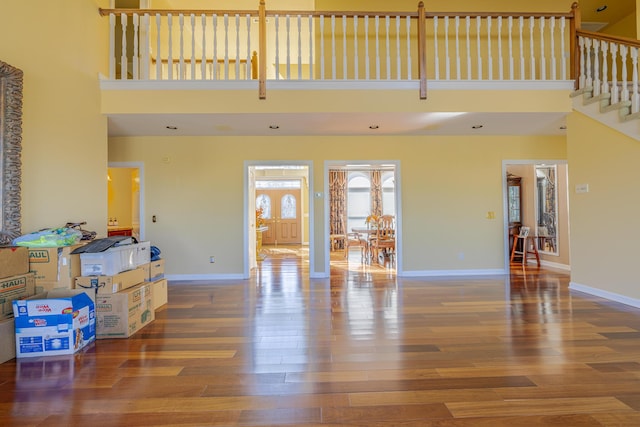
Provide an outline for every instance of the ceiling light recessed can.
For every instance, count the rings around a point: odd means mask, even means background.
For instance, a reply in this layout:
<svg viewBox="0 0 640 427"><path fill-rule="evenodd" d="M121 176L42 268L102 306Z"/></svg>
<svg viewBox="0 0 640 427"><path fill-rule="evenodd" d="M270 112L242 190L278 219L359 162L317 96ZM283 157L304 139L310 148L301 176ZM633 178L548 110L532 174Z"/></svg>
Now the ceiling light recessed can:
<svg viewBox="0 0 640 427"><path fill-rule="evenodd" d="M565 125L563 125L558 129L562 130L566 130L567 128L567 126Z"/></svg>
<svg viewBox="0 0 640 427"><path fill-rule="evenodd" d="M175 126L167 125L169 126L166 126L167 129L171 130L175 130L179 129Z"/></svg>
<svg viewBox="0 0 640 427"><path fill-rule="evenodd" d="M473 128L471 129L479 129L483 128L483 125L479 124L477 125L470 126Z"/></svg>
<svg viewBox="0 0 640 427"><path fill-rule="evenodd" d="M602 5L596 9L596 12L602 12L606 10L608 6L605 4L606 5Z"/></svg>
<svg viewBox="0 0 640 427"><path fill-rule="evenodd" d="M379 126L377 125L370 125L369 128L373 130L379 129Z"/></svg>
<svg viewBox="0 0 640 427"><path fill-rule="evenodd" d="M273 130L275 130L279 129L279 126L277 125L270 125L269 128Z"/></svg>

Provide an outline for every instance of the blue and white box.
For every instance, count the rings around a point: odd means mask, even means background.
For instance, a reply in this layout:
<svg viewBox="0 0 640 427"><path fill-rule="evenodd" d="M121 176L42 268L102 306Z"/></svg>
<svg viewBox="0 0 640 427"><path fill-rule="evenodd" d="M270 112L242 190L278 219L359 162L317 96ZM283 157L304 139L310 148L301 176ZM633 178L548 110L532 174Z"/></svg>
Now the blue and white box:
<svg viewBox="0 0 640 427"><path fill-rule="evenodd" d="M28 299L13 301L16 339L16 358L41 356L72 354L96 340L96 318L94 301L82 290L60 289L53 291L38 294Z"/></svg>

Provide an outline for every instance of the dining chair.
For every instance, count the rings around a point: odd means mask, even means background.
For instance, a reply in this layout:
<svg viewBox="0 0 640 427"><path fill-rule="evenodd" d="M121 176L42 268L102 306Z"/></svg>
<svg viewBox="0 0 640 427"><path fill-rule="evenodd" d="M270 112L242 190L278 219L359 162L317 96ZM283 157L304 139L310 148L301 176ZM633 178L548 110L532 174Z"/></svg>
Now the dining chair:
<svg viewBox="0 0 640 427"><path fill-rule="evenodd" d="M395 218L391 215L383 215L378 219L377 229L375 235L370 242L370 249L369 249L374 260L378 260L378 262L384 264L387 257L389 258L391 265L395 265L395 250L396 246L395 223Z"/></svg>
<svg viewBox="0 0 640 427"><path fill-rule="evenodd" d="M346 260L349 256L349 252L352 247L356 247L360 249L361 257L361 262L364 262L369 249L367 239L359 233L355 232L348 232L346 234L344 256Z"/></svg>
<svg viewBox="0 0 640 427"><path fill-rule="evenodd" d="M342 244L338 246L344 248L346 245L345 241L347 237L346 233L346 229L344 223L344 218L341 217L338 223L338 229L334 230L334 234L330 234L330 239L331 251L335 251L338 244Z"/></svg>

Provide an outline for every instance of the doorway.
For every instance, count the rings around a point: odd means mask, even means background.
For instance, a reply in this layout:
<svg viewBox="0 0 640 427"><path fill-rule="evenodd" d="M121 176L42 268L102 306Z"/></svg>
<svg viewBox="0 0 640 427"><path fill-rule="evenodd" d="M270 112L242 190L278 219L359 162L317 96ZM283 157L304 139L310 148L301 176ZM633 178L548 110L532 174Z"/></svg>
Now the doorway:
<svg viewBox="0 0 640 427"><path fill-rule="evenodd" d="M245 276L249 277L251 270L257 267L260 262L271 253L270 249L283 246L292 246L304 249L302 261L309 263L311 273L313 269L312 227L310 190L311 192L310 162L257 162L253 164L246 164L247 195L246 200L247 212L246 229L248 233L246 240Z"/></svg>
<svg viewBox="0 0 640 427"><path fill-rule="evenodd" d="M132 162L125 162L121 163L109 163L107 176L108 186L108 220L107 229L108 235L131 235L139 241L144 241L145 237L143 196L144 197L144 171L142 163Z"/></svg>

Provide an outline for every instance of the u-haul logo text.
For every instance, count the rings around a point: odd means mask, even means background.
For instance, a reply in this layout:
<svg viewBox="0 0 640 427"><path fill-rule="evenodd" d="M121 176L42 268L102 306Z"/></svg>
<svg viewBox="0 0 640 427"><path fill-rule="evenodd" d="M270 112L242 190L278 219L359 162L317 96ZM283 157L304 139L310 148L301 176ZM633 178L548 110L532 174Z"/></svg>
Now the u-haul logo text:
<svg viewBox="0 0 640 427"><path fill-rule="evenodd" d="M34 263L48 263L50 262L49 253L47 250L30 250L29 253L29 262Z"/></svg>
<svg viewBox="0 0 640 427"><path fill-rule="evenodd" d="M0 289L5 290L16 288L25 287L26 285L26 277L20 277L20 278L9 280L1 283L0 285Z"/></svg>

